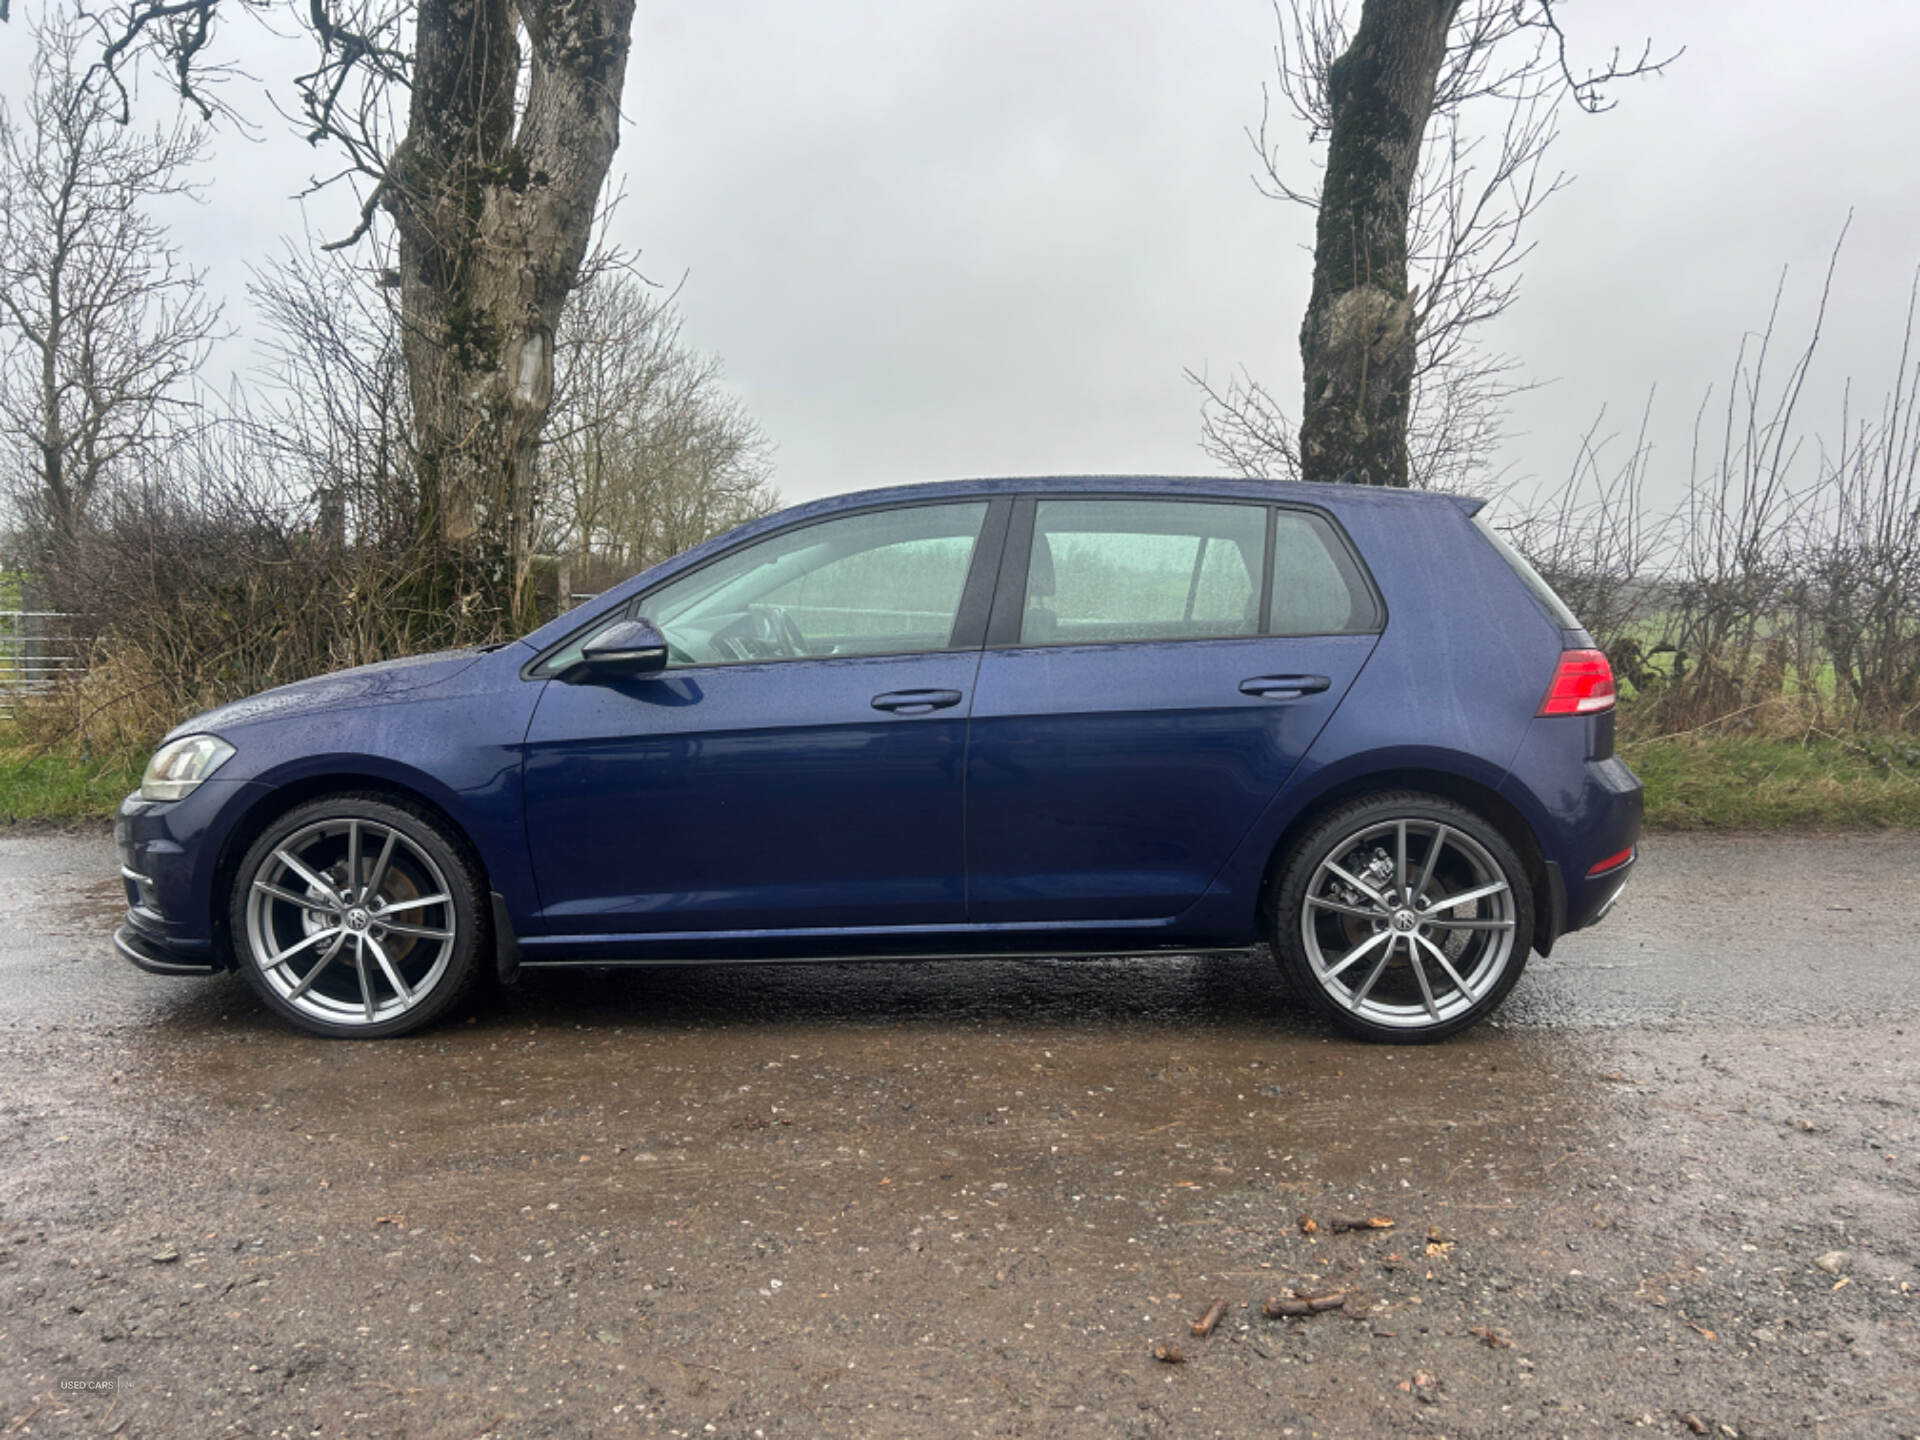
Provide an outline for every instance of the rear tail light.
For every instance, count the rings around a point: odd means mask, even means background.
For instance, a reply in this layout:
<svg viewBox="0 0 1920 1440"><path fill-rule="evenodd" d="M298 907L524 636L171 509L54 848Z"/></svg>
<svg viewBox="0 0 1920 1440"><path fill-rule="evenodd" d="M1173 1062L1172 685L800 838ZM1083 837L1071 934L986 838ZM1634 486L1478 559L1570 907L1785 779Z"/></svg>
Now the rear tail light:
<svg viewBox="0 0 1920 1440"><path fill-rule="evenodd" d="M1537 713L1542 716L1589 715L1611 710L1616 702L1615 684L1610 665L1603 652L1592 649L1570 649L1562 652L1555 674Z"/></svg>

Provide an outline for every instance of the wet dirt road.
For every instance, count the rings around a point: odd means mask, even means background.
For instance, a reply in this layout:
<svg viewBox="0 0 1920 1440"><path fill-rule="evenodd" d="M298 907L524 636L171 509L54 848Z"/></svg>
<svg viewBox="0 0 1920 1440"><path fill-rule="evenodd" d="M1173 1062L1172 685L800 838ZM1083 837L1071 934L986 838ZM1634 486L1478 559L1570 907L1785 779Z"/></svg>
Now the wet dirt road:
<svg viewBox="0 0 1920 1440"><path fill-rule="evenodd" d="M147 978L112 958L106 938L120 901L104 837L0 837L0 1436L1033 1436L1650 1434L1916 1436L1920 1417L1920 844L1912 838L1654 839L1617 915L1531 968L1494 1027L1428 1050L1361 1047L1319 1030L1285 997L1264 959L783 967L542 978L424 1036L363 1045L310 1041L272 1023L238 982ZM1345 1305L1303 1318L1262 1319L1263 1299L1348 1291ZM1188 1328L1218 1298L1228 1309L1210 1339ZM1394 1227L1335 1233L1334 1219L1369 1217Z"/></svg>

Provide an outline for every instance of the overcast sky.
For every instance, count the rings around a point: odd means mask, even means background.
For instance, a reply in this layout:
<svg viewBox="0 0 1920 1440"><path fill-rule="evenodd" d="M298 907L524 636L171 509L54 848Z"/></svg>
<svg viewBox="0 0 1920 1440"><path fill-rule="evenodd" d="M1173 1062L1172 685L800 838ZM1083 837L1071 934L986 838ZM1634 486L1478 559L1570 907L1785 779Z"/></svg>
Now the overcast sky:
<svg viewBox="0 0 1920 1440"><path fill-rule="evenodd" d="M688 338L723 357L728 375L777 446L778 485L789 500L903 480L994 473L1203 471L1196 394L1181 372L1249 370L1291 402L1298 388L1297 331L1309 284L1310 217L1258 195L1243 127L1257 121L1275 28L1268 0L808 0L640 0L618 163L628 195L616 231L657 281L681 280ZM1876 396L1887 387L1920 240L1920 166L1911 162L1913 76L1920 67L1920 6L1905 0L1836 0L1816 10L1787 0L1588 0L1565 11L1578 55L1644 40L1688 51L1665 78L1620 86L1615 113L1568 117L1556 161L1578 178L1541 216L1522 300L1493 338L1545 385L1516 404L1504 459L1514 477L1560 478L1586 425L1603 405L1627 427L1657 385L1655 483L1666 489L1685 468L1691 419L1709 385L1722 386L1742 331L1763 321L1783 266L1789 333L1805 330L1831 245L1853 209L1813 401L1835 409L1841 378ZM209 267L240 332L220 363L245 368L259 327L244 302L245 268L307 225L339 234L345 198L300 206L291 198L322 160L289 137L259 94L238 83L229 98L258 118L265 140L221 136L203 207L174 219L190 258ZM228 49L265 77L286 58L262 31L229 25ZM24 71L17 20L0 33L0 87L15 95Z"/></svg>

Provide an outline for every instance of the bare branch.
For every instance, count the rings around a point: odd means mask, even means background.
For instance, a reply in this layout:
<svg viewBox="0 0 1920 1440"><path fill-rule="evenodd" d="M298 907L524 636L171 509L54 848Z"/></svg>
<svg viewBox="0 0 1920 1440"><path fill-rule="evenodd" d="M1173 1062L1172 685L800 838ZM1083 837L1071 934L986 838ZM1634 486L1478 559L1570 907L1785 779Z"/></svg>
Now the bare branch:
<svg viewBox="0 0 1920 1440"><path fill-rule="evenodd" d="M1623 62L1621 48L1615 47L1606 65L1588 68L1584 75L1576 75L1568 52L1568 42L1555 11L1557 0L1535 0L1531 8L1516 3L1515 12L1521 25L1546 29L1553 38L1558 71L1568 93L1578 106L1589 113L1604 113L1618 103L1605 93L1607 86L1617 81L1661 73L1686 52L1683 46L1657 60L1653 58L1653 42L1648 38L1637 60Z"/></svg>
<svg viewBox="0 0 1920 1440"><path fill-rule="evenodd" d="M1271 394L1243 370L1222 390L1215 388L1202 373L1187 369L1185 378L1202 392L1202 448L1217 464L1245 478L1289 480L1300 479L1298 441L1293 425Z"/></svg>

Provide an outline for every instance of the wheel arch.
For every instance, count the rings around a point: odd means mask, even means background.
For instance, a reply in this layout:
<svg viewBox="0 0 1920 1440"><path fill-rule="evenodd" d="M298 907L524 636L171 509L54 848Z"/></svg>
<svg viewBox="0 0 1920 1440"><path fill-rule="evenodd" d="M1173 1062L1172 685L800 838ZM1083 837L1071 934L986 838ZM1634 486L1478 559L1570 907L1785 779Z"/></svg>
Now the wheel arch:
<svg viewBox="0 0 1920 1440"><path fill-rule="evenodd" d="M409 783L412 778L364 766L354 768L322 769L299 774L262 791L232 822L220 847L213 874L215 952L232 965L234 954L226 904L241 861L255 841L275 820L302 804L336 794L370 794L423 811L443 827L451 842L465 849L490 894L493 876L483 849L452 811L434 792L431 782ZM486 893L475 898L482 910L491 918Z"/></svg>
<svg viewBox="0 0 1920 1440"><path fill-rule="evenodd" d="M1277 890L1285 864L1302 835L1323 816L1343 804L1370 794L1405 790L1422 792L1453 801L1475 812L1500 831L1520 856L1536 898L1533 949L1543 956L1549 954L1560 925L1563 904L1560 880L1525 815L1490 784L1429 762L1398 764L1351 774L1321 788L1289 818L1268 854L1256 919L1259 934L1270 934L1276 919Z"/></svg>

